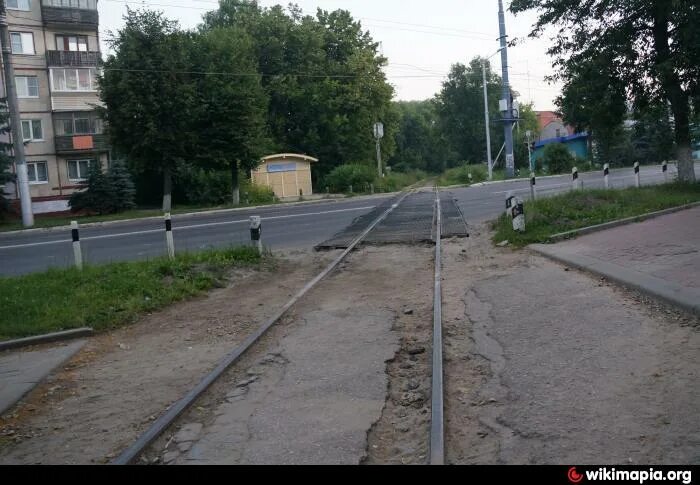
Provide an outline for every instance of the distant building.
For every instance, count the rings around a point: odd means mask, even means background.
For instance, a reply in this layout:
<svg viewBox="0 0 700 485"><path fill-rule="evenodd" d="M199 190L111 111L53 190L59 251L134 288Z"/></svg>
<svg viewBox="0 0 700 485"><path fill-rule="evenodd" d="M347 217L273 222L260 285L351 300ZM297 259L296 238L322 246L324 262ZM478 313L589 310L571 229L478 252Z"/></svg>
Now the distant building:
<svg viewBox="0 0 700 485"><path fill-rule="evenodd" d="M21 121L21 129L24 139L31 198L34 213L60 212L69 210L68 199L86 178L89 166L93 164L107 165L109 149L101 122L94 107L101 104L98 94L97 71L101 60L97 0L5 0ZM16 185L9 183L1 188L14 205L18 205L18 194ZM3 72L1 96L5 97L4 88L6 82Z"/></svg>
<svg viewBox="0 0 700 485"><path fill-rule="evenodd" d="M541 140L534 143L534 150L532 154L533 163L537 166L536 162L542 157L546 145L554 143L561 143L565 145L574 156L583 159L587 159L589 151L588 147L589 133L581 133L562 137L546 139Z"/></svg>
<svg viewBox="0 0 700 485"><path fill-rule="evenodd" d="M312 195L311 163L319 162L316 158L301 154L283 153L263 157L259 166L251 172L252 181L256 184L270 187L278 198L283 200Z"/></svg>
<svg viewBox="0 0 700 485"><path fill-rule="evenodd" d="M575 130L570 125L566 125L559 114L553 111L537 111L536 113L539 131L537 140L544 140L554 138L559 138L568 136L574 134Z"/></svg>

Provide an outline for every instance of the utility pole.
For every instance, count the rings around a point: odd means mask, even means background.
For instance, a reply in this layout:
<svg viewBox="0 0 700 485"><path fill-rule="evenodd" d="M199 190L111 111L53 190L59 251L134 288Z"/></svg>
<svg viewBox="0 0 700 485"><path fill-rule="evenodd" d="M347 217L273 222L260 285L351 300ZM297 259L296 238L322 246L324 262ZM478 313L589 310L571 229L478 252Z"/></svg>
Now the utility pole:
<svg viewBox="0 0 700 485"><path fill-rule="evenodd" d="M499 0L499 24L502 72L502 90L501 111L506 111L503 118L505 135L505 155L506 177L511 179L514 175L514 162L513 139L512 129L513 125L513 120L512 103L508 72L507 39L505 24L505 18L503 6L503 1Z"/></svg>
<svg viewBox="0 0 700 485"><path fill-rule="evenodd" d="M484 103L485 129L486 137L488 172L488 179L492 180L493 165L490 142L490 124L488 104L487 82L486 75L486 62L492 57L500 52L502 48L499 48L497 51L487 58L481 60L482 76L483 81Z"/></svg>
<svg viewBox="0 0 700 485"><path fill-rule="evenodd" d="M10 123L18 188L19 190L23 227L32 227L35 223L32 209L28 178L28 174L25 156L20 114L16 90L14 71L12 64L12 56L10 38L7 20L5 0L0 0L0 41L2 45L2 58L4 70L7 102L10 114Z"/></svg>
<svg viewBox="0 0 700 485"><path fill-rule="evenodd" d="M483 83L484 99L485 132L486 134L487 159L488 167L488 179L492 181L492 169L493 171L492 161L490 141L490 134L488 100L487 90L486 71L485 61L486 60L482 59L481 63Z"/></svg>
<svg viewBox="0 0 700 485"><path fill-rule="evenodd" d="M374 124L374 135L376 143L377 168L378 172L378 175L381 179L382 175L382 170L381 149L380 142L384 135L383 123L378 122Z"/></svg>

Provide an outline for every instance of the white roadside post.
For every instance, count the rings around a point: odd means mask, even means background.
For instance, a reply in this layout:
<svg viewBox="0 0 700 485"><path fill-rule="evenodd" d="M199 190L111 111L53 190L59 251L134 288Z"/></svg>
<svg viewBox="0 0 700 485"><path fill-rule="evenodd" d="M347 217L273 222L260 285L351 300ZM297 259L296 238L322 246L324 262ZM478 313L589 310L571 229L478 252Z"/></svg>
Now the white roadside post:
<svg viewBox="0 0 700 485"><path fill-rule="evenodd" d="M581 179L580 181L577 167L573 167L572 172L572 186L573 190L578 190L582 188Z"/></svg>
<svg viewBox="0 0 700 485"><path fill-rule="evenodd" d="M513 201L511 212L512 216L512 225L513 229L517 232L525 232L525 224L524 205L523 200L516 196Z"/></svg>
<svg viewBox="0 0 700 485"><path fill-rule="evenodd" d="M78 221L71 221L71 226L72 242L75 264L78 269L82 270L83 266L83 263L81 247L79 236Z"/></svg>
<svg viewBox="0 0 700 485"><path fill-rule="evenodd" d="M515 197L513 196L512 192L508 191L506 195L505 206L505 212L507 216L512 216L511 208L512 208L514 201Z"/></svg>
<svg viewBox="0 0 700 485"><path fill-rule="evenodd" d="M638 189L641 185L640 180L640 169L639 162L635 162L634 165L635 183L635 185Z"/></svg>
<svg viewBox="0 0 700 485"><path fill-rule="evenodd" d="M535 172L533 171L531 172L530 173L530 187L531 199L534 200L536 199L536 181Z"/></svg>
<svg viewBox="0 0 700 485"><path fill-rule="evenodd" d="M173 240L172 229L171 215L168 211L164 216L165 223L166 237L166 243L168 255L169 259L174 259L175 255L174 238Z"/></svg>
<svg viewBox="0 0 700 485"><path fill-rule="evenodd" d="M604 178L605 188L608 189L609 189L609 164L607 163L605 163L603 173L604 171Z"/></svg>
<svg viewBox="0 0 700 485"><path fill-rule="evenodd" d="M664 161L662 164L662 170L664 177L665 183L668 183L668 166L667 161Z"/></svg>
<svg viewBox="0 0 700 485"><path fill-rule="evenodd" d="M261 238L261 233L262 229L260 216L250 216L250 230L251 240L258 250L259 254L263 254L263 248Z"/></svg>

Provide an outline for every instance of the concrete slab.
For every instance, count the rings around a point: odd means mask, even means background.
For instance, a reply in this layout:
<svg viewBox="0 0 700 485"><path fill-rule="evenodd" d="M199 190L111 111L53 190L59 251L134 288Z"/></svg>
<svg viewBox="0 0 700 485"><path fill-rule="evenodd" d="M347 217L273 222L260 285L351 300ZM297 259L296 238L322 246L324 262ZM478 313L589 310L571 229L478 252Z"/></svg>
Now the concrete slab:
<svg viewBox="0 0 700 485"><path fill-rule="evenodd" d="M530 245L532 249L560 262L602 275L613 281L633 288L700 315L700 206L638 223L614 228L583 236L578 239L551 245Z"/></svg>
<svg viewBox="0 0 700 485"><path fill-rule="evenodd" d="M0 354L0 415L9 409L44 379L53 370L71 357L82 348L87 340L79 340L65 345L57 346L52 348L32 351L19 351Z"/></svg>

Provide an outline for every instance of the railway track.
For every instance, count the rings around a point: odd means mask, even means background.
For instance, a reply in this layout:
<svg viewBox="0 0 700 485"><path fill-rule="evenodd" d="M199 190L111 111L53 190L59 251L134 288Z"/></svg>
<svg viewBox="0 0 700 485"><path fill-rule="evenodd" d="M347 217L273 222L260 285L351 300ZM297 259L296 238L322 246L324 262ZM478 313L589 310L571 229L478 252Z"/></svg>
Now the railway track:
<svg viewBox="0 0 700 485"><path fill-rule="evenodd" d="M443 206L437 186L433 192L407 191L358 221L323 248L343 248L342 252L315 277L300 290L284 305L240 344L223 357L212 371L205 376L186 394L171 406L134 442L110 463L117 465L133 464L153 442L162 435L230 368L245 354L293 307L312 289L338 267L353 250L367 241L378 244L395 242L389 234L397 234L401 237L410 236L410 242L435 242L434 271L431 382L431 407L429 464L444 465L443 380L441 280L441 238L445 236ZM453 215L454 210L448 205L448 235L460 230L454 219L461 214ZM414 234L412 227L429 217L429 234ZM391 231L380 225L385 222L396 227ZM392 221L387 220L392 215Z"/></svg>

